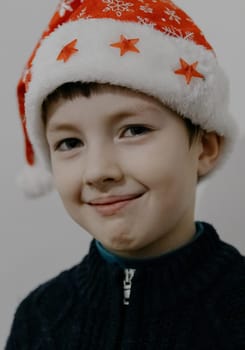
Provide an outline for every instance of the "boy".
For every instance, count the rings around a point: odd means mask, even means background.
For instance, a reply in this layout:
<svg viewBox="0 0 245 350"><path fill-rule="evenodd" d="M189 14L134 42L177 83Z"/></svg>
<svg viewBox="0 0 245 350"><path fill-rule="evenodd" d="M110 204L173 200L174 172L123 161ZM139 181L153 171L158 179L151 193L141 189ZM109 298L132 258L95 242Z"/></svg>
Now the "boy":
<svg viewBox="0 0 245 350"><path fill-rule="evenodd" d="M30 189L30 181L22 182L29 194L36 196L48 192L51 178L70 216L94 237L88 253L79 264L41 285L29 294L17 309L6 349L46 349L127 349L199 349L245 349L245 273L244 258L237 249L221 240L213 226L205 222L194 222L196 184L209 177L221 164L231 150L236 133L236 126L228 112L227 81L218 63L212 48L193 21L171 1L163 1L71 0L61 2L48 27L30 59L18 87L20 110L25 137L29 176L35 185Z"/></svg>

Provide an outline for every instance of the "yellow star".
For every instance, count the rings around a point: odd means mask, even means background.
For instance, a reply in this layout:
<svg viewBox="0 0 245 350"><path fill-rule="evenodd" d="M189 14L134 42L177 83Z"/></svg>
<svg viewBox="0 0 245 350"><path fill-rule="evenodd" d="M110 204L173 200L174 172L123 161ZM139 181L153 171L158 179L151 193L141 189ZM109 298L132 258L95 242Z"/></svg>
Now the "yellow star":
<svg viewBox="0 0 245 350"><path fill-rule="evenodd" d="M193 77L206 79L205 78L201 73L196 70L197 64L198 66L198 61L194 62L193 64L189 64L184 60L181 57L180 60L181 68L177 70L175 70L175 74L184 75L188 85L189 85Z"/></svg>
<svg viewBox="0 0 245 350"><path fill-rule="evenodd" d="M135 52L139 53L140 51L135 47L136 43L140 40L138 38L132 39L128 39L123 36L125 35L121 35L120 37L120 41L116 43L115 43L109 45L116 48L120 48L120 56L122 56L129 51Z"/></svg>
<svg viewBox="0 0 245 350"><path fill-rule="evenodd" d="M68 61L71 57L73 55L77 52L80 51L75 47L77 43L77 39L75 39L63 47L63 48L59 54L57 58L58 62L59 61L63 60L64 62Z"/></svg>

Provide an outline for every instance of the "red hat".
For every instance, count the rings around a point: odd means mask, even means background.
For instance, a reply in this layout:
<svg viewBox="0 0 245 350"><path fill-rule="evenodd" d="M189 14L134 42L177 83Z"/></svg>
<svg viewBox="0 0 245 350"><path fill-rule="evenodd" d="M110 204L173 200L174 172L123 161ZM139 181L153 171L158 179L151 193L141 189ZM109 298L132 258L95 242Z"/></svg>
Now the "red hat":
<svg viewBox="0 0 245 350"><path fill-rule="evenodd" d="M18 84L18 94L19 108L25 139L28 169L18 182L30 196L39 196L51 190L52 180L48 150L41 117L41 107L44 99L58 87L65 83L75 81L109 83L134 89L155 97L181 115L190 119L194 124L198 124L207 131L215 131L226 138L218 165L222 164L232 150L237 132L237 127L229 112L229 88L227 79L217 60L213 49L199 28L187 14L170 0L62 0L26 65L24 72Z"/></svg>

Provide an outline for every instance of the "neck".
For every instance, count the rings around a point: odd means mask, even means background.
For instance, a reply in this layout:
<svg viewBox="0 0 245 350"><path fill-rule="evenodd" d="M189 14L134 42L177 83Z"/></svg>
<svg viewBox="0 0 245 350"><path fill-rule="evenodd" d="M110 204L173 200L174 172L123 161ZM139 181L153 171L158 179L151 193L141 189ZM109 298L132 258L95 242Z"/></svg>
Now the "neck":
<svg viewBox="0 0 245 350"><path fill-rule="evenodd" d="M98 241L96 241L96 246L102 258L106 260L107 262L112 263L116 263L120 266L124 268L134 268L142 262L149 262L152 260L157 259L162 257L173 253L179 250L185 246L189 244L198 238L204 231L204 227L202 223L198 221L195 224L195 231L194 235L192 234L190 239L184 244L179 247L170 250L157 256L139 258L133 257L122 257L122 256L108 250Z"/></svg>

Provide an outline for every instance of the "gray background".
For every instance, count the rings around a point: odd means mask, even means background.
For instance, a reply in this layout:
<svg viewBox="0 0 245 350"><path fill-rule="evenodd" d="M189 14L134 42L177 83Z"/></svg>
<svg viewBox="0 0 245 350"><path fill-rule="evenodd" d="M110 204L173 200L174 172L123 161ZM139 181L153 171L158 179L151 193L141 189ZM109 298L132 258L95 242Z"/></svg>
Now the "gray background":
<svg viewBox="0 0 245 350"><path fill-rule="evenodd" d="M77 226L67 215L55 193L36 201L27 201L15 185L15 177L24 164L22 135L15 96L15 87L24 64L57 5L57 1L43 0L39 1L27 0L15 1L1 1L0 21L1 117L0 139L1 177L1 200L0 221L1 225L0 254L0 349L3 349L16 307L26 294L43 282L80 261L87 250L91 236ZM223 168L215 174L211 181L199 188L197 194L196 220L205 220L215 225L222 239L234 245L244 254L245 250L244 220L245 210L245 168L244 159L245 139L244 94L245 42L244 38L245 28L245 0L224 1L216 0L176 0L195 20L202 29L215 49L220 62L225 69L231 81L231 109L240 126L241 133L232 156Z"/></svg>

